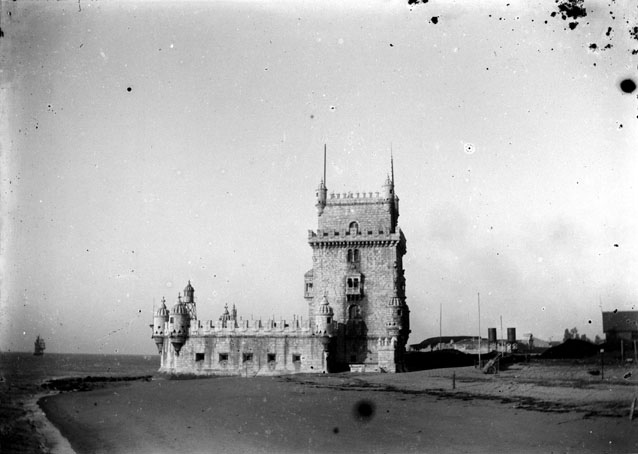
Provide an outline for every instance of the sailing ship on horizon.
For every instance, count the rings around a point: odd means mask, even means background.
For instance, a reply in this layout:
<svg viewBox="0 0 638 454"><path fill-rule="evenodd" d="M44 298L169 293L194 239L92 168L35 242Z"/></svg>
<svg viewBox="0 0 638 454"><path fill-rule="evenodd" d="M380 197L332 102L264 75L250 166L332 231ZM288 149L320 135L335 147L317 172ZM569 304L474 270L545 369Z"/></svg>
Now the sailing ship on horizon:
<svg viewBox="0 0 638 454"><path fill-rule="evenodd" d="M34 346L34 355L37 356L42 356L46 347L45 340L38 335L35 341Z"/></svg>

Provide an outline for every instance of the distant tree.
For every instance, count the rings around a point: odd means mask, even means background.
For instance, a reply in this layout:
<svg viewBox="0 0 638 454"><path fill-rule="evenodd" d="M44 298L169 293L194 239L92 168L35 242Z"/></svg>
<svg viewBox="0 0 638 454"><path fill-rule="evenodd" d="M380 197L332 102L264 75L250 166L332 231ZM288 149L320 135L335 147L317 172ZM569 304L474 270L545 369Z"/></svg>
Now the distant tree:
<svg viewBox="0 0 638 454"><path fill-rule="evenodd" d="M565 329L563 340L563 342L564 342L572 338L572 336L569 330L567 329Z"/></svg>
<svg viewBox="0 0 638 454"><path fill-rule="evenodd" d="M574 339L579 339L580 337L578 331L579 330L575 327L570 330L571 338Z"/></svg>
<svg viewBox="0 0 638 454"><path fill-rule="evenodd" d="M599 344L603 343L603 342L599 335L597 334L595 337L594 342L595 344Z"/></svg>
<svg viewBox="0 0 638 454"><path fill-rule="evenodd" d="M587 342L591 342L591 340L585 335L587 334L583 334L580 336L580 340L587 341Z"/></svg>

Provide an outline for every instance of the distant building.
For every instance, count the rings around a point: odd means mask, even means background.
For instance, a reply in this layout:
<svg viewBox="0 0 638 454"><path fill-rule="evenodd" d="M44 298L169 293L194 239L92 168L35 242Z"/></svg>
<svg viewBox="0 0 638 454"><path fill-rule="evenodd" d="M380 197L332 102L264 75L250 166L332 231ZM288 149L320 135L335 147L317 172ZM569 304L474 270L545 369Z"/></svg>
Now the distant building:
<svg viewBox="0 0 638 454"><path fill-rule="evenodd" d="M602 312L603 330L607 342L615 342L621 340L631 341L638 340L638 311L615 311L611 312Z"/></svg>
<svg viewBox="0 0 638 454"><path fill-rule="evenodd" d="M406 240L398 225L399 200L394 191L394 175L388 176L380 192L352 192L328 195L324 177L316 192L316 207L318 211L318 230L308 232L308 242L312 250L313 268L304 274L304 297L308 306L308 319L295 318L291 321L277 320L250 320L238 318L235 307L230 311L226 308L219 320L199 320L195 310L194 288L189 283L169 313L164 300L154 319L152 336L161 356L161 372L180 374L219 375L268 375L304 372L316 373L345 370L399 372L404 370L404 352L409 333L409 309L406 303L403 257L406 252Z"/></svg>

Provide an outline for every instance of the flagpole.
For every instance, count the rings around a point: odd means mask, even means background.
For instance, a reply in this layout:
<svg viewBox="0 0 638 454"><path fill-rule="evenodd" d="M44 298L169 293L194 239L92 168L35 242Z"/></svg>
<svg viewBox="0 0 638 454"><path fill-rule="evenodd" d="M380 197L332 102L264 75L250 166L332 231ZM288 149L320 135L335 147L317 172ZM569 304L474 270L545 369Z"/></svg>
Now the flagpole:
<svg viewBox="0 0 638 454"><path fill-rule="evenodd" d="M478 354L479 368L481 368L481 336L480 315L480 293L481 292L477 293L478 301L478 328L479 332L478 347Z"/></svg>

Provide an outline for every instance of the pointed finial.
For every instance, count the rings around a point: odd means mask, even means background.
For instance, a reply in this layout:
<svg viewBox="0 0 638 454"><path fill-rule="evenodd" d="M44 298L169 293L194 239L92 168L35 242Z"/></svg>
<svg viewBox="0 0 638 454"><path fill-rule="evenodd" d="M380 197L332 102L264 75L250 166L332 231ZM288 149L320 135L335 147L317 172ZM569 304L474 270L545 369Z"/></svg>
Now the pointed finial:
<svg viewBox="0 0 638 454"><path fill-rule="evenodd" d="M327 146L324 142L324 163L323 182L325 187L326 185L326 160L327 150Z"/></svg>
<svg viewBox="0 0 638 454"><path fill-rule="evenodd" d="M394 186L394 173L393 162L393 158L392 143L391 146L391 181Z"/></svg>

